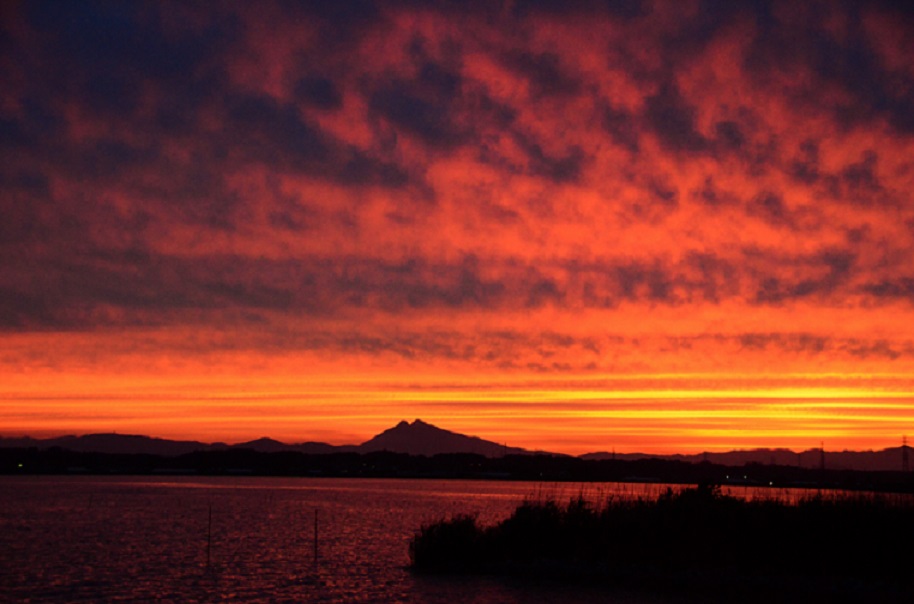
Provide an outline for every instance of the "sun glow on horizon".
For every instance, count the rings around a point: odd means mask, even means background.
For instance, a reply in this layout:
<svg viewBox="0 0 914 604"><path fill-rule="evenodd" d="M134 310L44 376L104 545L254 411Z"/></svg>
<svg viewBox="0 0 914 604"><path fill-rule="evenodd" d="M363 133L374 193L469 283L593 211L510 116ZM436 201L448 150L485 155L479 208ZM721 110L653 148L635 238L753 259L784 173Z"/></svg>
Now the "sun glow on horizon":
<svg viewBox="0 0 914 604"><path fill-rule="evenodd" d="M551 377L496 375L487 379L478 375L459 381L453 376L360 376L343 374L316 378L236 376L225 383L221 375L177 380L124 379L120 388L112 390L110 379L67 381L50 390L42 380L28 389L23 381L0 389L4 406L0 413L5 435L54 435L108 431L185 439L240 442L266 435L289 443L320 439L333 444L359 444L402 419L421 418L442 428L526 448L574 454L613 449L620 452L683 453L757 447L811 448L823 438L839 448L867 448L891 446L898 440L899 426L914 424L914 389L906 378L895 374L846 376L814 374L753 376L678 374ZM708 381L720 381L721 389L708 388ZM40 415L30 411L37 402L43 407ZM57 418L49 431L47 415Z"/></svg>

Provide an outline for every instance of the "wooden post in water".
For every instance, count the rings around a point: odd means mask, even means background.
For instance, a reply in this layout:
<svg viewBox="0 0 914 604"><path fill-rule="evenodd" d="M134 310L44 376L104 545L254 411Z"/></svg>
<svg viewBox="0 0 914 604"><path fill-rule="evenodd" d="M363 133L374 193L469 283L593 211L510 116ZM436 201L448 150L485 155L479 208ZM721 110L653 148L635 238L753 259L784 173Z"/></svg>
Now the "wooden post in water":
<svg viewBox="0 0 914 604"><path fill-rule="evenodd" d="M319 529L318 520L318 509L316 508L314 512L314 528L313 551L313 561L315 573L318 568L318 533Z"/></svg>
<svg viewBox="0 0 914 604"><path fill-rule="evenodd" d="M210 569L211 563L211 539L212 517L212 504L210 501L208 509L208 523L207 538L206 557L206 561L207 569Z"/></svg>

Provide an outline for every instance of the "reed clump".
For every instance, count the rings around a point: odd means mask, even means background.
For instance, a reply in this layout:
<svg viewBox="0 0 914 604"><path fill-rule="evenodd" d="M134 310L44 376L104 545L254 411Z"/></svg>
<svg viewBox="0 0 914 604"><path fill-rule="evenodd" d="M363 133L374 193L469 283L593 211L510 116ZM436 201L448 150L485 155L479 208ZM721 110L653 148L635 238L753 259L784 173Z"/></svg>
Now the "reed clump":
<svg viewBox="0 0 914 604"><path fill-rule="evenodd" d="M652 581L659 578L689 578L701 581L731 578L735 581L808 579L865 581L868 585L911 586L910 571L913 559L909 549L914 530L914 508L908 498L878 494L812 495L794 500L761 499L748 501L725 495L716 485L702 485L677 491L669 489L652 499L608 499L596 505L578 495L563 505L554 500L524 501L508 519L491 526L481 526L473 516L460 516L421 527L409 545L412 568L418 572L532 573L536 575L618 581Z"/></svg>

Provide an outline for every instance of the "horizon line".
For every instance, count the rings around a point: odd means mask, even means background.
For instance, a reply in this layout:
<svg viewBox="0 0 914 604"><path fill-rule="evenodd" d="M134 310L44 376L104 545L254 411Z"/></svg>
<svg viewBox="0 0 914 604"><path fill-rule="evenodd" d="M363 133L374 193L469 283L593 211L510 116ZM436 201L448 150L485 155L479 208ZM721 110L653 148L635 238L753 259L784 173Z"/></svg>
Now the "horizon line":
<svg viewBox="0 0 914 604"><path fill-rule="evenodd" d="M480 440L510 449L519 449L532 454L558 455L579 458L584 456L601 454L627 456L638 455L660 457L682 456L725 455L731 453L768 451L773 452L787 452L797 456L806 453L877 453L895 449L913 448L907 442L906 436L902 436L902 444L895 446L890 446L879 449L828 449L823 446L797 450L786 447L763 447L743 448L737 447L724 450L709 450L666 453L643 450L629 451L618 451L613 448L589 451L578 454L573 454L537 448L527 448L498 442L473 435L460 433L418 419L413 421L419 421L437 429L469 438ZM26 439L38 442L70 437L79 438L94 436L111 436L134 437L179 443L197 443L209 446L222 445L233 447L262 440L268 440L292 447L307 444L325 445L336 448L353 447L360 447L386 430L380 432L359 443L349 443L335 444L327 441L305 440L294 442L287 442L265 435L235 442L225 440L205 441L192 438L173 438L146 434L119 432L115 430L108 432L62 433L55 436L36 437L29 435L14 436L0 432L0 439ZM402 420L390 428L396 427L401 422L412 423Z"/></svg>

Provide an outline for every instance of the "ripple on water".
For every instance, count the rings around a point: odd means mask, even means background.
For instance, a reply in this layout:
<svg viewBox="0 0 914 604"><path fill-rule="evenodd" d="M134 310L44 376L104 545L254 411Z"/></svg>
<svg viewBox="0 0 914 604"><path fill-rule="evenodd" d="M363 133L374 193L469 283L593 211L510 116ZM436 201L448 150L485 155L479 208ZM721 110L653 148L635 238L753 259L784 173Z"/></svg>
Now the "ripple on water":
<svg viewBox="0 0 914 604"><path fill-rule="evenodd" d="M507 516L524 497L551 496L561 498L582 492L593 498L636 494L631 485L548 486L517 482L412 480L227 478L161 479L78 477L0 477L0 601L337 602L547 602L570 597L566 587L531 586L486 578L417 577L408 572L408 542L420 525L459 513L477 514L482 522L491 523ZM575 601L604 601L606 594L579 589L572 594ZM314 511L319 523L318 562L314 564ZM643 594L627 599L616 593L613 601L647 602Z"/></svg>

